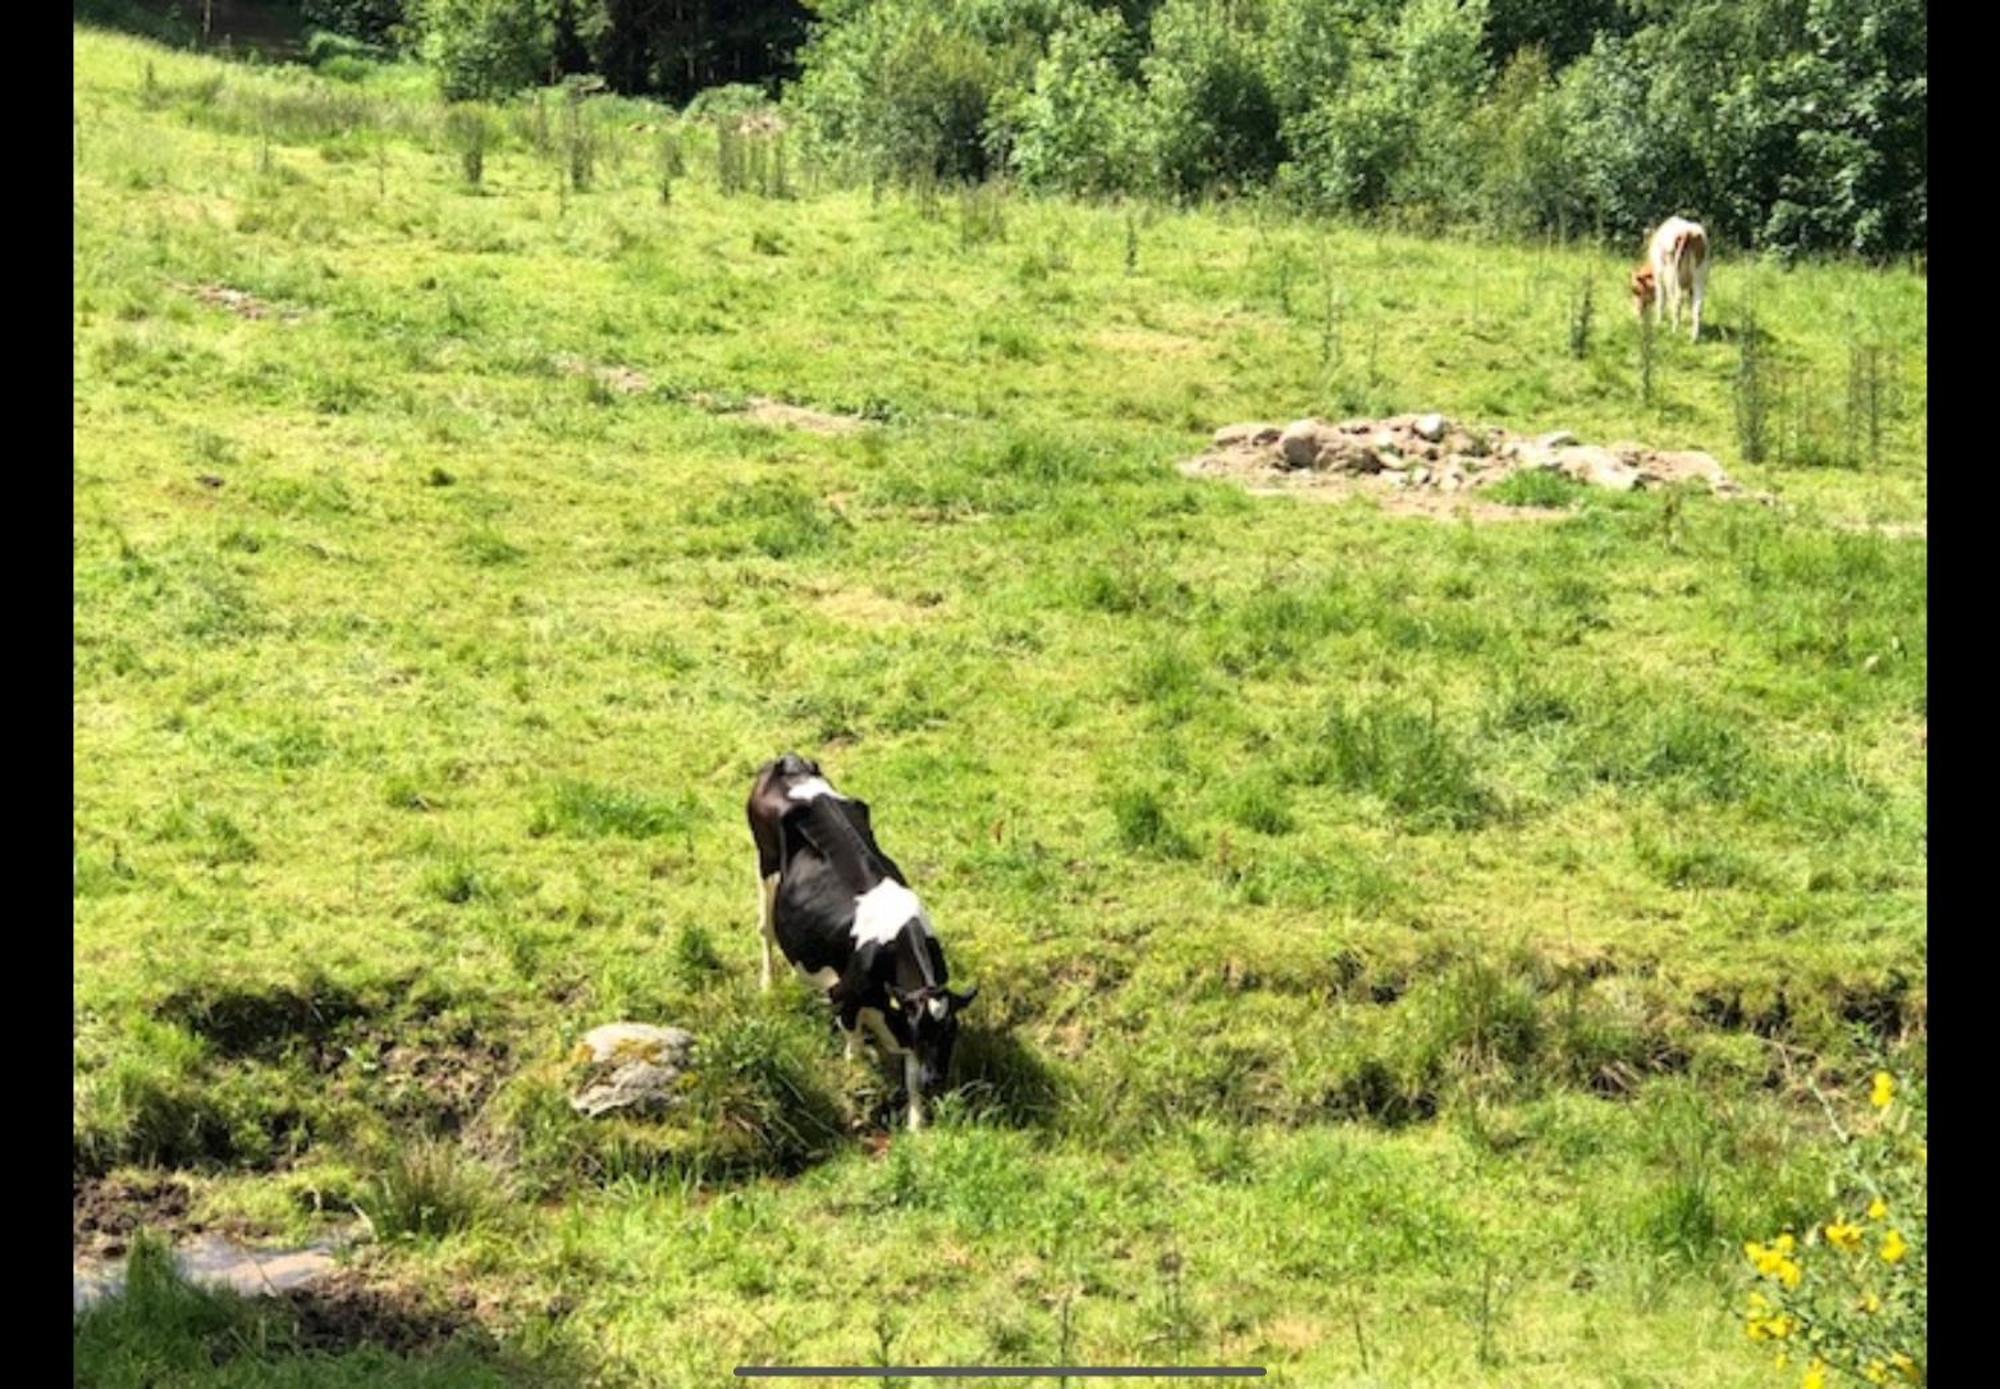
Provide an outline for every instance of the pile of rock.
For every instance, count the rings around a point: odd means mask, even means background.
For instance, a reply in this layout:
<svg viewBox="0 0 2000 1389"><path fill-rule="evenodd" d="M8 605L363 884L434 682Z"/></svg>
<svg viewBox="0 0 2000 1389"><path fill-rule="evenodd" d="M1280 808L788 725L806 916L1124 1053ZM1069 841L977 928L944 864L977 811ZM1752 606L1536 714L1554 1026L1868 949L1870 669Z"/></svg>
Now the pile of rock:
<svg viewBox="0 0 2000 1389"><path fill-rule="evenodd" d="M1703 482L1719 495L1740 494L1740 489L1707 453L1662 451L1627 441L1604 446L1582 444L1566 430L1531 438L1495 427L1462 424L1435 413L1337 422L1304 418L1286 426L1267 423L1232 424L1215 432L1213 450L1185 466L1195 475L1259 476L1268 480L1342 478L1377 488L1451 493L1486 488L1519 471L1538 469L1556 471L1585 484L1620 491L1688 481Z"/></svg>

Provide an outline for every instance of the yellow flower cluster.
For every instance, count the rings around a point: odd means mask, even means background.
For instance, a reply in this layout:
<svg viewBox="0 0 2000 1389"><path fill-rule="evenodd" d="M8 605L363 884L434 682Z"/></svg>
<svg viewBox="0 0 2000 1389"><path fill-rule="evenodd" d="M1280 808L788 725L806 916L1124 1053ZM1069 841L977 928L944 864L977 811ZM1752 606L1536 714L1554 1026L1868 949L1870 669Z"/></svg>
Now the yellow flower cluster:
<svg viewBox="0 0 2000 1389"><path fill-rule="evenodd" d="M1864 1133L1852 1175L1867 1193L1864 1216L1843 1212L1801 1240L1790 1234L1743 1246L1761 1281L1749 1299L1744 1328L1749 1340L1766 1344L1779 1371L1799 1375L1799 1389L1827 1389L1837 1376L1853 1374L1873 1385L1923 1385L1925 1372L1911 1354L1886 1350L1921 1324L1924 1298L1921 1283L1912 1288L1906 1276L1924 1255L1905 1233L1924 1218L1921 1195L1898 1195L1895 1216L1884 1190L1901 1191L1897 1183L1910 1178L1920 1193L1928 1150L1919 1134L1913 1144L1902 1137L1923 1112L1890 1111L1898 1099L1895 1079L1887 1071L1874 1073L1868 1100L1881 1116L1878 1135ZM1810 1289L1804 1289L1804 1266L1820 1255L1809 1247L1821 1240L1845 1259L1821 1270ZM1913 1156L1919 1166L1896 1173L1872 1171L1875 1161L1908 1164ZM1836 1284L1846 1285L1841 1296L1832 1296Z"/></svg>
<svg viewBox="0 0 2000 1389"><path fill-rule="evenodd" d="M1746 1245L1746 1253L1762 1276L1775 1278L1788 1289L1796 1289L1802 1278L1802 1268L1790 1257L1796 1248L1794 1238L1789 1234L1780 1234L1770 1248L1754 1241Z"/></svg>

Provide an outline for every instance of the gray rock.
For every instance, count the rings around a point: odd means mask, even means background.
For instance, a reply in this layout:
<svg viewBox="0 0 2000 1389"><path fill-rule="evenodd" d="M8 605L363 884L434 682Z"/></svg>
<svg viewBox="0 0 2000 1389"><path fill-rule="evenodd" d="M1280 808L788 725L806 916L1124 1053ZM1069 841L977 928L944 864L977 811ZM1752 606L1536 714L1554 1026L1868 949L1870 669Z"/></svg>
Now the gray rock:
<svg viewBox="0 0 2000 1389"><path fill-rule="evenodd" d="M1571 432L1566 430L1558 430L1543 435L1535 442L1545 449L1557 449L1572 446L1578 443L1577 437Z"/></svg>
<svg viewBox="0 0 2000 1389"><path fill-rule="evenodd" d="M1586 484L1616 491L1631 491L1640 486L1642 480L1640 472L1608 449L1594 446L1570 446L1555 451L1556 465L1566 474Z"/></svg>
<svg viewBox="0 0 2000 1389"><path fill-rule="evenodd" d="M1294 422L1283 431L1278 442L1284 463L1288 467L1300 469L1313 467L1317 463L1324 442L1321 424L1317 420L1303 419Z"/></svg>
<svg viewBox="0 0 2000 1389"><path fill-rule="evenodd" d="M569 1101L574 1110L592 1118L610 1112L654 1113L679 1103L684 1078L691 1063L695 1038L682 1029L631 1022L604 1024L584 1036L577 1049L577 1059L590 1065L586 1086Z"/></svg>
<svg viewBox="0 0 2000 1389"><path fill-rule="evenodd" d="M1414 421L1413 429L1416 434L1428 442L1435 443L1443 437L1448 423L1441 414L1432 413L1420 416Z"/></svg>

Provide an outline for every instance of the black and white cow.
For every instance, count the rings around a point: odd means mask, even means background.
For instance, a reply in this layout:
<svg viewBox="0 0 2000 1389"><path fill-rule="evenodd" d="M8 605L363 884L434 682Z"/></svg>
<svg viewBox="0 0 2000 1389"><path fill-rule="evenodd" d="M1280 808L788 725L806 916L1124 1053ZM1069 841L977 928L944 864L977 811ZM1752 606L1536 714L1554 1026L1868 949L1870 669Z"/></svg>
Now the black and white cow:
<svg viewBox="0 0 2000 1389"><path fill-rule="evenodd" d="M912 1131L923 1127L923 1098L944 1086L963 1011L978 991L951 992L945 956L928 916L901 871L874 840L867 804L836 792L815 762L788 753L759 770L746 809L759 860L763 989L771 989L774 945L802 977L819 987L835 1010L850 1060L858 1058L864 1025L884 1054L902 1057Z"/></svg>

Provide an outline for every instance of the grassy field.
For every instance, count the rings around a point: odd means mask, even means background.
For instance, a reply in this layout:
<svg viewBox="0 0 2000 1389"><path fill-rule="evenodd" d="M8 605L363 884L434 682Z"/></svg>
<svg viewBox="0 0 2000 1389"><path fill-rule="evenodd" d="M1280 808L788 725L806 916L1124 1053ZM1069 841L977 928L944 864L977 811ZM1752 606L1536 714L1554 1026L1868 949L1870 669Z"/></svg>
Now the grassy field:
<svg viewBox="0 0 2000 1389"><path fill-rule="evenodd" d="M199 59L80 28L75 55L74 748L75 1178L79 1196L183 1180L201 1219L295 1240L359 1208L376 1228L349 1291L476 1330L436 1355L337 1345L302 1357L282 1321L150 1280L77 1327L90 1382L724 1384L738 1362L1253 1362L1277 1385L1757 1385L1782 1382L1740 1329L1741 1242L1819 1219L1830 1145L1814 1085L1844 1110L1881 1060L1921 1078L1926 992L1926 542L1926 281L1903 271L1719 261L1704 342L1660 341L1647 400L1619 256L1583 249L1434 242L1292 221L1247 205L1177 212L848 189L793 154L786 197L724 192L716 136L631 102L504 112L469 184L465 134L403 69L344 83ZM852 1073L802 988L756 994L755 872L741 805L756 765L791 748L865 799L981 999L940 1124L879 1143L887 1077ZM1596 495L1547 524L1469 526L1250 496L1173 471L1225 422L1412 411L1710 451L1778 508L1690 495ZM623 1017L688 1026L707 1058L679 1120L586 1125L563 1104L565 1055L588 1027ZM1763 465L1743 458L1735 388L1745 342L1759 351L1774 444ZM845 433L782 426L737 408L757 396L866 421ZM1580 357L1571 348L1583 285L1595 309Z"/></svg>

